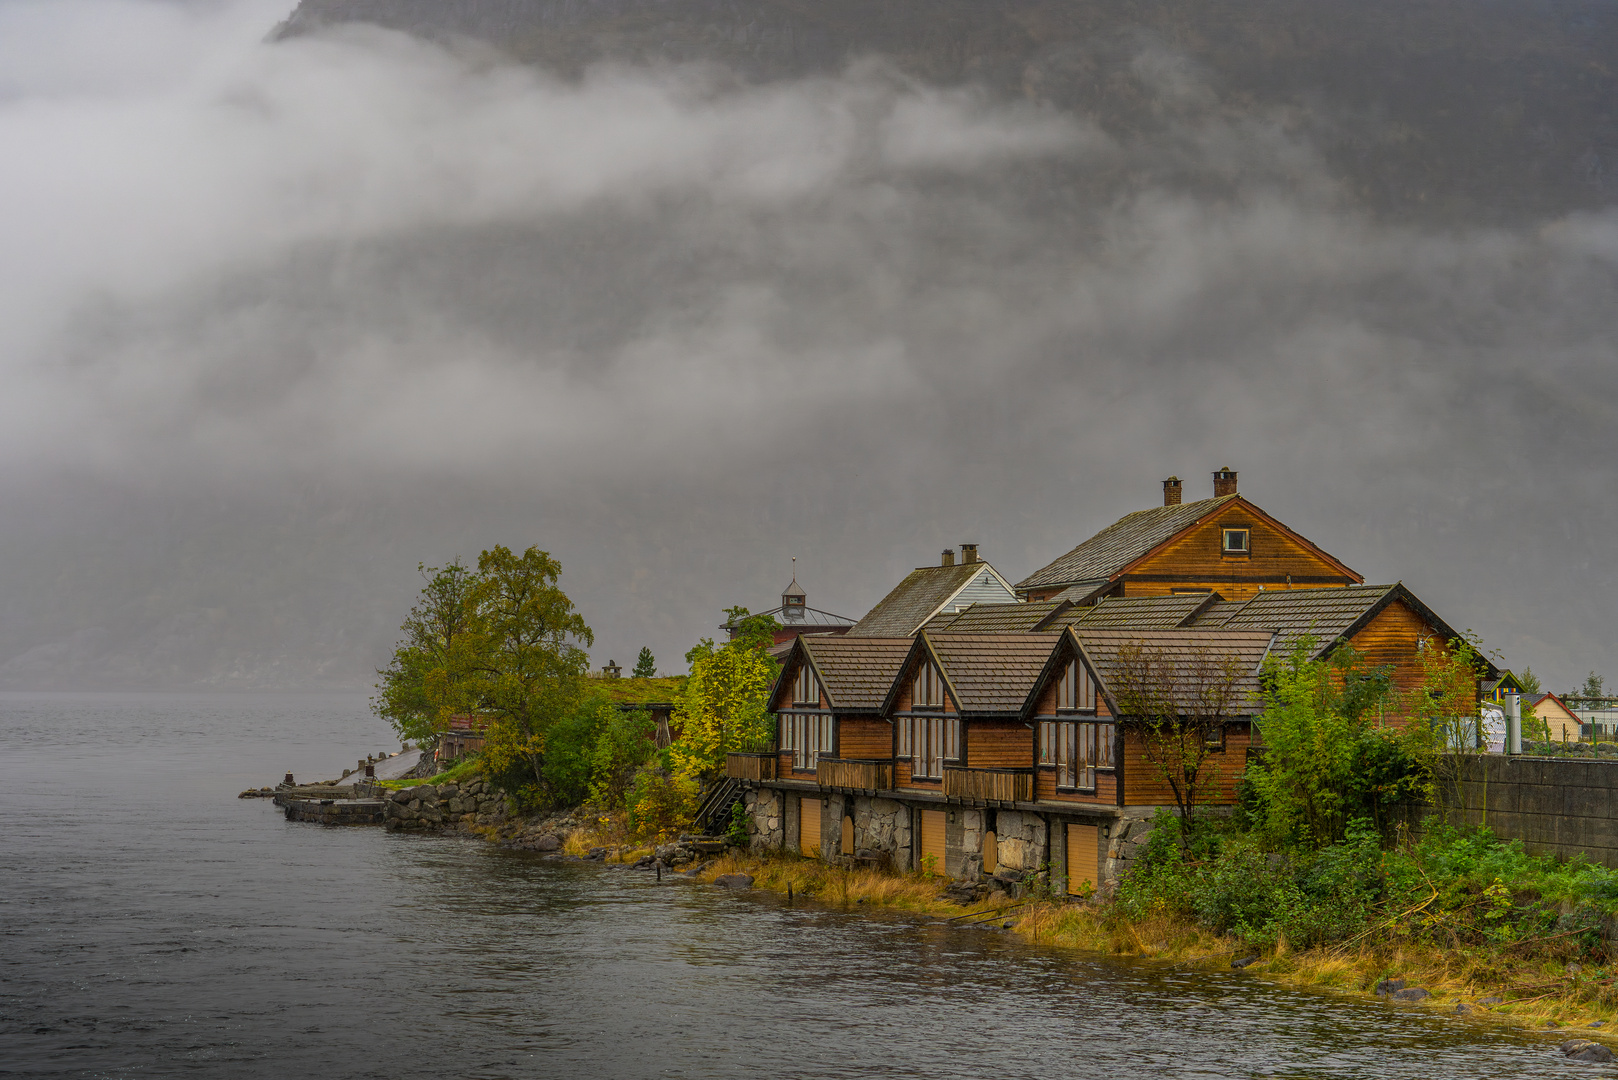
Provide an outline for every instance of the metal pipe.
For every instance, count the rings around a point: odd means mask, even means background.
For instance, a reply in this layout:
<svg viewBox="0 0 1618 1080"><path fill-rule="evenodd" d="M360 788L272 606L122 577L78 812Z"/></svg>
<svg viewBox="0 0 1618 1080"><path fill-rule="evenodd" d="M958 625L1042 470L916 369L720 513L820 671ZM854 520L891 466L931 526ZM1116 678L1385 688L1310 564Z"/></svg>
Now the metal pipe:
<svg viewBox="0 0 1618 1080"><path fill-rule="evenodd" d="M1512 692L1508 696L1507 725L1507 740L1506 753L1519 756L1522 752L1521 709L1520 695Z"/></svg>

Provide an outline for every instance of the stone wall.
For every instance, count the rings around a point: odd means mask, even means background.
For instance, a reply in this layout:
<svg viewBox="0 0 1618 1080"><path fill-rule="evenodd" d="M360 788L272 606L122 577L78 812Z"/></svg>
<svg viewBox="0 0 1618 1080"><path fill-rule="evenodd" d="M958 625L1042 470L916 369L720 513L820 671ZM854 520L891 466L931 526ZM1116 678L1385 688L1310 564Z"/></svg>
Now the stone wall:
<svg viewBox="0 0 1618 1080"><path fill-rule="evenodd" d="M996 814L997 863L1002 870L1033 874L1044 868L1049 859L1049 841L1047 824L1040 815L1023 811L1000 810Z"/></svg>
<svg viewBox="0 0 1618 1080"><path fill-rule="evenodd" d="M907 871L911 868L912 842L911 810L906 804L893 800L863 796L853 798L854 806L853 815L856 853L881 853L887 856L896 870Z"/></svg>
<svg viewBox="0 0 1618 1080"><path fill-rule="evenodd" d="M424 784L394 791L385 803L384 824L388 830L428 830L494 824L505 818L505 799L493 786L481 780L474 780L462 785L448 783L441 785Z"/></svg>
<svg viewBox="0 0 1618 1080"><path fill-rule="evenodd" d="M1145 844L1153 826L1151 814L1155 813L1155 808L1141 808L1132 816L1111 821L1110 828L1104 830L1102 841L1105 847L1102 863L1100 887L1104 891L1114 887L1129 871L1144 851Z"/></svg>
<svg viewBox="0 0 1618 1080"><path fill-rule="evenodd" d="M753 852L780 851L785 843L785 814L782 793L773 789L753 788L745 791L743 795L743 804L748 816L749 847Z"/></svg>

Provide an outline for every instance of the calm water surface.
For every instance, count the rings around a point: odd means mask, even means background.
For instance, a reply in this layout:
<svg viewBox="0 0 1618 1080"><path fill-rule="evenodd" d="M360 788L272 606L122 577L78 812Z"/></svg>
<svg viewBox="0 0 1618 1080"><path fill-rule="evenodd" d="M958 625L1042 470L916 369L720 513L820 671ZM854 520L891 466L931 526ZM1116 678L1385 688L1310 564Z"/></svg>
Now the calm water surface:
<svg viewBox="0 0 1618 1080"><path fill-rule="evenodd" d="M49 1077L968 1077L1566 1077L1604 1072L1564 1061L1552 1043L1376 1004L1280 990L1239 975L1183 975L1154 966L1042 953L988 933L850 915L593 866L560 864L464 842L287 823L271 805L233 797L290 769L308 778L391 744L359 695L2 695L0 710L0 1076Z"/></svg>

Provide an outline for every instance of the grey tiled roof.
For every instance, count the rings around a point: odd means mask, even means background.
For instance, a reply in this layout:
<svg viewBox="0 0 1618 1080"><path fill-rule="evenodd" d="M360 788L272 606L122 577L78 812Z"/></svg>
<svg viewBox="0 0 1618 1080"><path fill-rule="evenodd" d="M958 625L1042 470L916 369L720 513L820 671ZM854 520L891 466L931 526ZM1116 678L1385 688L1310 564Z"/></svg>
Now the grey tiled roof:
<svg viewBox="0 0 1618 1080"><path fill-rule="evenodd" d="M833 707L839 710L876 710L881 707L913 643L912 638L851 638L840 634L799 638L812 659Z"/></svg>
<svg viewBox="0 0 1618 1080"><path fill-rule="evenodd" d="M1172 629L1192 625L1199 609L1217 601L1207 593L1133 598L1106 597L1093 606L1071 608L1057 616L1051 625L1052 630L1066 625L1101 628L1116 627L1135 629Z"/></svg>
<svg viewBox="0 0 1618 1080"><path fill-rule="evenodd" d="M1132 629L1103 629L1080 626L1071 630L1095 667L1104 687L1115 695L1119 692L1121 656L1127 646L1138 645L1149 653L1161 652L1172 664L1179 680L1174 696L1182 711L1196 711L1198 662L1216 663L1228 656L1236 660L1238 673L1234 686L1236 697L1227 707L1227 716L1252 715L1262 709L1262 691L1259 680L1261 665L1272 644L1272 634L1263 631L1182 629L1170 630Z"/></svg>
<svg viewBox="0 0 1618 1080"><path fill-rule="evenodd" d="M1129 514L1017 584L1018 590L1107 578L1156 546L1225 504L1241 496L1232 495L1169 506L1156 507Z"/></svg>
<svg viewBox="0 0 1618 1080"><path fill-rule="evenodd" d="M925 628L929 631L986 632L1033 632L1036 626L1060 605L1055 600L1031 603L975 604L957 613L944 612L930 620Z"/></svg>
<svg viewBox="0 0 1618 1080"><path fill-rule="evenodd" d="M947 631L925 635L939 661L946 681L956 694L962 712L971 714L1020 712L1034 684L1060 638L1060 633L959 633Z"/></svg>
<svg viewBox="0 0 1618 1080"><path fill-rule="evenodd" d="M874 637L908 636L916 633L924 622L952 595L985 567L979 562L917 568L854 625L849 636Z"/></svg>
<svg viewBox="0 0 1618 1080"><path fill-rule="evenodd" d="M1274 631L1282 635L1276 647L1285 652L1300 636L1309 635L1315 638L1319 649L1324 650L1362 618L1379 606L1390 593L1403 590L1396 585L1384 585L1262 591L1247 601L1221 601L1214 604L1193 624L1198 627Z"/></svg>

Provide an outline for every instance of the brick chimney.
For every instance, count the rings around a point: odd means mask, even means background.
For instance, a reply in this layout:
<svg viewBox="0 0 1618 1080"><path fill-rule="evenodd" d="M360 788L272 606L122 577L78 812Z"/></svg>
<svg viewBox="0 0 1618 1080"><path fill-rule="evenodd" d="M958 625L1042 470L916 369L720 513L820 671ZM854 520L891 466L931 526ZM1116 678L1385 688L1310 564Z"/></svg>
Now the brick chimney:
<svg viewBox="0 0 1618 1080"><path fill-rule="evenodd" d="M1213 473L1214 489L1214 498L1237 494L1238 488L1238 473L1226 467L1224 467Z"/></svg>
<svg viewBox="0 0 1618 1080"><path fill-rule="evenodd" d="M955 565L955 553L953 549L944 549L941 555L940 566L951 566Z"/></svg>
<svg viewBox="0 0 1618 1080"><path fill-rule="evenodd" d="M1176 476L1172 476L1163 481L1163 506L1181 505L1182 497L1181 482Z"/></svg>
<svg viewBox="0 0 1618 1080"><path fill-rule="evenodd" d="M961 553L961 560L963 564L973 564L978 562L978 545L974 543L963 543L960 545Z"/></svg>

